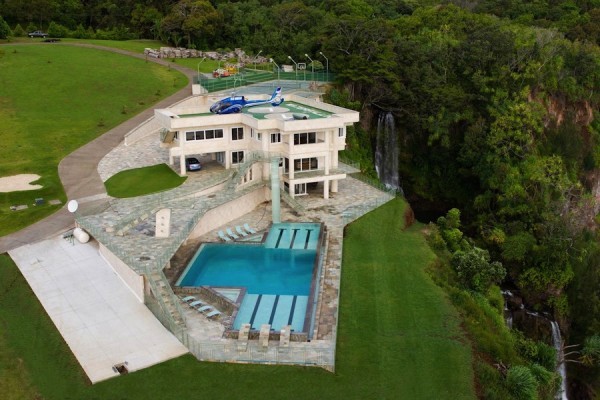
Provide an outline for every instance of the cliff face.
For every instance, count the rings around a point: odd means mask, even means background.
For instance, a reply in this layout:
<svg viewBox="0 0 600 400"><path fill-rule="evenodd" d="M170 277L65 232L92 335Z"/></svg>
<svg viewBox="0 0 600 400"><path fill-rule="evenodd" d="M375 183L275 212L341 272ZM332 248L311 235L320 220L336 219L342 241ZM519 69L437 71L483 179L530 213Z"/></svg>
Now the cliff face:
<svg viewBox="0 0 600 400"><path fill-rule="evenodd" d="M594 119L594 107L587 101L569 102L564 96L554 95L546 95L542 96L534 89L529 95L529 100L541 104L546 109L547 113L544 123L546 127L553 123L558 126L562 125L567 117L572 115L575 123L583 127L589 126Z"/></svg>

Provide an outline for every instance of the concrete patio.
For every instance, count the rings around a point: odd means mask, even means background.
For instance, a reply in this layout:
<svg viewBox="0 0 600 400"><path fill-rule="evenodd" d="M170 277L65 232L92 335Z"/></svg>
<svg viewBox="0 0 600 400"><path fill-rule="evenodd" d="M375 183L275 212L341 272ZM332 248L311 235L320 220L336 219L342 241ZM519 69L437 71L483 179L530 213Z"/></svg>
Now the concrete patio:
<svg viewBox="0 0 600 400"><path fill-rule="evenodd" d="M98 252L96 242L85 244L67 241L60 235L54 238L17 248L9 252L35 294L93 384L120 374L112 367L123 362L129 371L139 370L189 352L155 317L152 313L128 288Z"/></svg>

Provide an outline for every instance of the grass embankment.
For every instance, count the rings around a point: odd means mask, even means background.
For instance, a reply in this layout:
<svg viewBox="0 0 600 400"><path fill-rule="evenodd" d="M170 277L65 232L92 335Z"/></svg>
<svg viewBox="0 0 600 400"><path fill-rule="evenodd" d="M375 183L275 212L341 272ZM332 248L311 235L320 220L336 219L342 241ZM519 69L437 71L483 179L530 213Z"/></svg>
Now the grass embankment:
<svg viewBox="0 0 600 400"><path fill-rule="evenodd" d="M30 207L36 197L67 201L58 176L57 168L59 161L74 150L186 85L188 80L177 71L129 57L92 49L49 44L30 46L9 45L0 47L0 88L0 177L24 173L36 173L42 177L37 183L43 185L43 189L33 191L0 193L0 236L16 231L54 212L59 206ZM10 211L9 207L16 204L29 204L29 209L16 212Z"/></svg>
<svg viewBox="0 0 600 400"><path fill-rule="evenodd" d="M114 197L121 198L126 198L135 197L157 192L174 188L180 185L185 181L187 177L181 177L165 164L154 165L154 166L132 169L119 172L107 180L105 184L108 194Z"/></svg>
<svg viewBox="0 0 600 400"><path fill-rule="evenodd" d="M441 291L426 274L425 269L434 258L417 226L403 231L402 225L405 202L397 200L363 217L348 228L345 240L336 373L332 374L321 369L281 366L241 365L197 362L192 356L184 356L144 370L91 386L87 385L81 369L15 266L7 256L0 256L0 344L0 356L11 361L3 364L5 370L17 369L23 359L24 370L15 372L11 387L24 397L36 391L46 399L182 399L200 396L215 399L249 398L292 399L475 399L469 345L464 342L456 312Z"/></svg>

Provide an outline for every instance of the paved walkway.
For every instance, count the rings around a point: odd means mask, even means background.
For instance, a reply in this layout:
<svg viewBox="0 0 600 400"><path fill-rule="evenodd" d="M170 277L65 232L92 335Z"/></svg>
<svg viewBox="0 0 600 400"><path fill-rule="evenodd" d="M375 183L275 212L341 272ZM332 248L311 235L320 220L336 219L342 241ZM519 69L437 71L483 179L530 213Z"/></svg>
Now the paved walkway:
<svg viewBox="0 0 600 400"><path fill-rule="evenodd" d="M127 287L103 258L99 254L96 242L85 244L68 242L59 235L51 239L24 246L9 252L35 294L93 384L120 374L112 369L114 365L127 362L128 371L136 371L189 352L155 317L152 313Z"/></svg>
<svg viewBox="0 0 600 400"><path fill-rule="evenodd" d="M97 169L98 164L103 157L123 140L125 134L150 117L154 115L154 108L165 108L191 95L192 80L197 73L190 69L173 64L161 59L147 58L152 62L170 67L182 73L188 77L188 85L182 89L114 128L70 154L61 161L58 167L59 175L68 199L78 199L82 205L106 198L106 191ZM57 233L65 231L74 225L73 216L67 211L66 205L57 212L46 218L15 233L0 237L0 254L21 246L48 238ZM135 57L141 59L146 59L144 55L123 50L85 44L56 44L60 45L72 45L103 50Z"/></svg>

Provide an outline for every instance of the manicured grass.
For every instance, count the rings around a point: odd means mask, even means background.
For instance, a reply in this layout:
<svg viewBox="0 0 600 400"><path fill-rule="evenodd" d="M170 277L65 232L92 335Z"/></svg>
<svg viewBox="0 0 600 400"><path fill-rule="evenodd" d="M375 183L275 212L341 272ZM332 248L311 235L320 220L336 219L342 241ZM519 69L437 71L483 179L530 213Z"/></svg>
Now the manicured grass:
<svg viewBox="0 0 600 400"><path fill-rule="evenodd" d="M105 183L108 194L114 197L122 198L135 197L165 190L174 188L180 185L185 181L187 177L181 177L165 164L161 164L153 166L133 169L122 171L108 179Z"/></svg>
<svg viewBox="0 0 600 400"><path fill-rule="evenodd" d="M146 47L157 49L160 47L165 46L162 42L154 40L127 40L123 41L111 40L81 39L69 38L61 38L59 43L79 43L90 44L131 51L137 53L142 53ZM11 43L15 44L20 43L43 43L43 39L39 38L34 38L20 37L18 38L14 37L9 40L11 41L4 40L0 40L0 43Z"/></svg>
<svg viewBox="0 0 600 400"><path fill-rule="evenodd" d="M143 53L145 48L150 48L157 49L163 46L165 46L162 42L154 40L128 40L124 41L110 40L81 39L63 38L61 41L67 43L76 43L91 44L113 48L125 50L137 53Z"/></svg>
<svg viewBox="0 0 600 400"><path fill-rule="evenodd" d="M42 177L39 183L45 187L36 191L0 193L0 236L16 231L54 212L58 206L29 207L26 211L13 212L8 209L13 204L32 204L35 198L66 200L56 167L62 158L84 144L186 85L188 80L177 71L129 57L98 50L51 44L29 46L9 45L0 46L3 54L0 58L0 146L0 177L23 173L36 173Z"/></svg>
<svg viewBox="0 0 600 400"><path fill-rule="evenodd" d="M184 356L144 370L91 386L87 384L81 369L9 257L0 256L0 324L4 329L0 330L0 355L23 358L26 369L24 379L45 399L181 399L203 397L214 399L255 398L288 399L474 399L470 350L459 327L457 314L442 292L425 273L425 268L434 258L417 227L402 231L404 202L397 200L371 213L348 228L345 242L336 373L332 374L318 368L200 363L191 356Z"/></svg>

